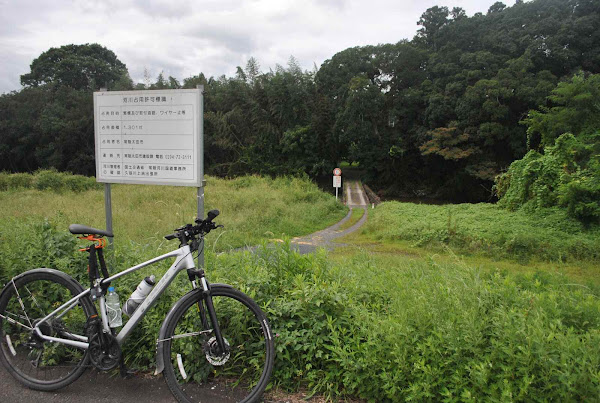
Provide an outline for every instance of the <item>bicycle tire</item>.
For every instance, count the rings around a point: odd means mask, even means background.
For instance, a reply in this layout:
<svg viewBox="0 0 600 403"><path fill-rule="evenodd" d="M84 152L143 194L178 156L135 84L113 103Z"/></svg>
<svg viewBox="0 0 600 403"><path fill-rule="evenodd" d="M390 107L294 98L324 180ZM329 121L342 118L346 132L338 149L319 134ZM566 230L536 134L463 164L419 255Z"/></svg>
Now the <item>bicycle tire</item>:
<svg viewBox="0 0 600 403"><path fill-rule="evenodd" d="M34 336L32 331L0 317L0 361L14 378L29 388L37 390L50 391L62 388L77 380L87 367L89 356L87 351L60 343L51 343ZM0 314L28 325L42 318L67 301L83 291L82 286L69 276L61 272L50 269L36 269L18 276L6 285L0 296ZM43 333L55 335L60 333L59 337L69 332L74 334L85 335L85 321L96 312L88 297L83 297L78 304L68 311L63 317L54 320L43 328ZM23 305L19 302L19 295Z"/></svg>
<svg viewBox="0 0 600 403"><path fill-rule="evenodd" d="M237 401L246 403L258 401L267 386L274 364L274 344L268 320L258 305L244 293L224 285L213 285L210 291L221 332L230 347L228 358L223 365L212 365L208 359L216 360L210 352L210 345L217 345L211 333L197 334L202 328L199 312L200 307L194 308L202 299L201 292L194 292L184 296L181 304L166 325L166 329L163 356L165 366L163 374L168 387L179 402L218 402ZM190 333L197 333L193 335L173 338Z"/></svg>

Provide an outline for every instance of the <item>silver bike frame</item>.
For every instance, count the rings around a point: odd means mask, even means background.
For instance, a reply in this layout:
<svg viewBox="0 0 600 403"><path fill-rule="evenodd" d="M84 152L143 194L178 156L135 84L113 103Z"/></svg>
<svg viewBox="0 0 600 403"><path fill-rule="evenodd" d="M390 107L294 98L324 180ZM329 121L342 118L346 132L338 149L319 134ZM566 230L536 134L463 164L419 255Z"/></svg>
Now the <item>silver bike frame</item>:
<svg viewBox="0 0 600 403"><path fill-rule="evenodd" d="M195 268L194 260L189 245L186 245L178 249L147 261L138 265L134 266L101 281L100 284L107 283L145 267L168 258L175 257L176 259L169 269L161 278L143 302L135 311L126 324L116 336L117 342L122 345L133 329L162 294L171 283L179 272L183 270ZM37 334L41 338L48 341L61 343L84 349L88 349L87 336L68 333L69 339L48 336L43 334L39 328L40 324L47 321L56 315L60 317L77 305L80 299L90 293L90 289L87 289L62 305L41 320L33 329ZM104 330L110 332L105 305L105 298L103 295L99 300L101 316Z"/></svg>

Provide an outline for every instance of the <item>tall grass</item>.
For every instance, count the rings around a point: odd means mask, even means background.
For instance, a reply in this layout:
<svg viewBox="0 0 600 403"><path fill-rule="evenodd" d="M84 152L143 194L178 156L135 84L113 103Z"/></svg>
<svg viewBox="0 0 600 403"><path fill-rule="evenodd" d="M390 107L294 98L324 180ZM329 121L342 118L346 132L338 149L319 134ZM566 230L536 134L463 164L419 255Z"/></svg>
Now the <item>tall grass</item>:
<svg viewBox="0 0 600 403"><path fill-rule="evenodd" d="M205 211L216 208L222 213L216 221L225 225L225 229L210 235L207 247L214 247L218 250L226 250L247 245L254 245L268 239L307 234L334 223L344 217L346 208L329 195L322 192L307 179L285 177L274 179L249 176L230 180L208 177L205 192ZM141 245L152 244L156 249L165 246L163 236L172 233L174 228L194 221L197 209L196 188L134 185L112 185L113 226L116 243L127 245L132 241ZM0 239L4 240L13 236L18 222L40 222L46 219L65 230L72 222L105 229L104 196L101 189L76 192L66 191L57 192L32 189L19 189L0 192ZM217 244L212 245L220 233Z"/></svg>
<svg viewBox="0 0 600 403"><path fill-rule="evenodd" d="M565 212L559 209L549 209L538 212L534 215L520 211L512 212L501 209L491 204L466 204L441 206L393 202L385 202L373 211L362 233L372 239L390 242L411 240L416 246L436 247L442 245L448 245L463 252L481 254L496 258L507 258L525 262L531 259L551 261L588 260L597 262L600 258L600 227L586 227L576 220L568 217Z"/></svg>
<svg viewBox="0 0 600 403"><path fill-rule="evenodd" d="M298 255L287 243L270 248L264 247L253 253L207 254L210 281L230 283L253 297L268 314L276 337L276 360L272 383L289 391L303 386L331 397L357 396L374 402L427 401L596 401L600 395L600 352L597 347L600 340L600 303L598 290L574 285L559 275L540 273L534 275L514 276L485 272L459 263L441 264L434 260L409 261L400 257L359 255L334 264L323 250L313 255ZM11 248L0 244L0 259L5 275L20 270L23 265L56 267L69 273L85 284L85 255L77 251L72 236L46 222L29 229L23 223L18 234ZM124 347L124 356L128 365L138 368L153 368L156 339L161 322L170 306L190 288L185 275L180 275L136 329ZM113 282L124 298L131 293L141 278L151 272L160 275L167 267L163 265ZM154 255L150 248L124 249L117 247L117 261L128 265Z"/></svg>
<svg viewBox="0 0 600 403"><path fill-rule="evenodd" d="M573 284L563 275L544 273L513 275L479 270L457 261L442 264L434 258L409 260L401 256L359 254L334 261L322 250L312 255L298 255L287 243L273 247L262 246L255 253L241 252L215 254L210 247L207 252L207 274L210 281L228 283L252 296L268 314L276 337L276 365L272 383L282 389L295 390L302 386L331 397L357 396L373 402L428 401L596 401L600 395L600 289ZM69 273L87 287L86 254L77 251L77 241L65 228L71 220L103 226L102 192L88 190L75 195L33 190L0 192L0 281L5 282L14 275L33 267L52 267ZM467 250L474 245L464 239L486 241L497 251L514 257L504 243L494 243L504 234L539 231L541 239L588 237L593 243L596 232L559 219L554 211L547 215L545 230L538 220L516 215L499 217L493 206L423 206L386 203L372 213L366 234L392 240L415 233L414 241L456 243ZM220 207L227 227L251 223L238 237L229 238L228 245L239 245L247 239L266 242L265 228L303 231L344 215L344 209L303 180L285 178L273 180L250 177L225 182L211 177L207 188L207 208ZM115 267L124 268L157 255L159 249L174 248L159 237L195 215L194 189L133 186L115 186L113 195L117 240L114 251ZM175 301L191 288L185 275L180 275L138 326L124 347L124 357L129 366L144 369L153 368L156 337L164 316ZM161 276L171 262L164 262L113 282L123 299L133 291L140 279L151 273ZM526 250L525 256L544 256L535 248Z"/></svg>

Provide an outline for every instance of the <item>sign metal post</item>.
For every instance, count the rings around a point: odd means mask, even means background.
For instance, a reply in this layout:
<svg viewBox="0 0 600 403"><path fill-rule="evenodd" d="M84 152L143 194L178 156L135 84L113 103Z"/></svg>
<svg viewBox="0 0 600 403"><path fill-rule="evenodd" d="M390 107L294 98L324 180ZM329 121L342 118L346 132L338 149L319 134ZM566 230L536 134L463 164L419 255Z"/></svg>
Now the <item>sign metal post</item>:
<svg viewBox="0 0 600 403"><path fill-rule="evenodd" d="M203 140L204 136L203 129L203 117L204 113L203 108L203 99L204 85L196 85L200 93L199 112L198 118L200 122L199 127L199 135L200 149L201 151L198 156L199 162L198 160L199 167L200 185L197 190L197 219L204 219L204 189L205 185L203 163L203 153L204 147ZM198 254L198 268L204 268L204 244Z"/></svg>

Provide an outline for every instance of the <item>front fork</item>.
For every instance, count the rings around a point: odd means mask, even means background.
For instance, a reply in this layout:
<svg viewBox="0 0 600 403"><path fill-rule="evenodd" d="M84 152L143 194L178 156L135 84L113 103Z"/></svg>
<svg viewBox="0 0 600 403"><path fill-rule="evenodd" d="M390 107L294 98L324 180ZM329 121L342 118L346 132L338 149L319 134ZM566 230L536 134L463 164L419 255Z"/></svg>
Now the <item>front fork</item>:
<svg viewBox="0 0 600 403"><path fill-rule="evenodd" d="M210 291L210 286L205 277L204 269L188 269L188 277L191 282L194 289L199 288L195 278L199 279L203 291L202 294L202 299L197 302L197 306L201 322L204 330L210 330L209 319L212 325L212 329L219 348L218 354L226 354L227 352L226 345L219 327Z"/></svg>

